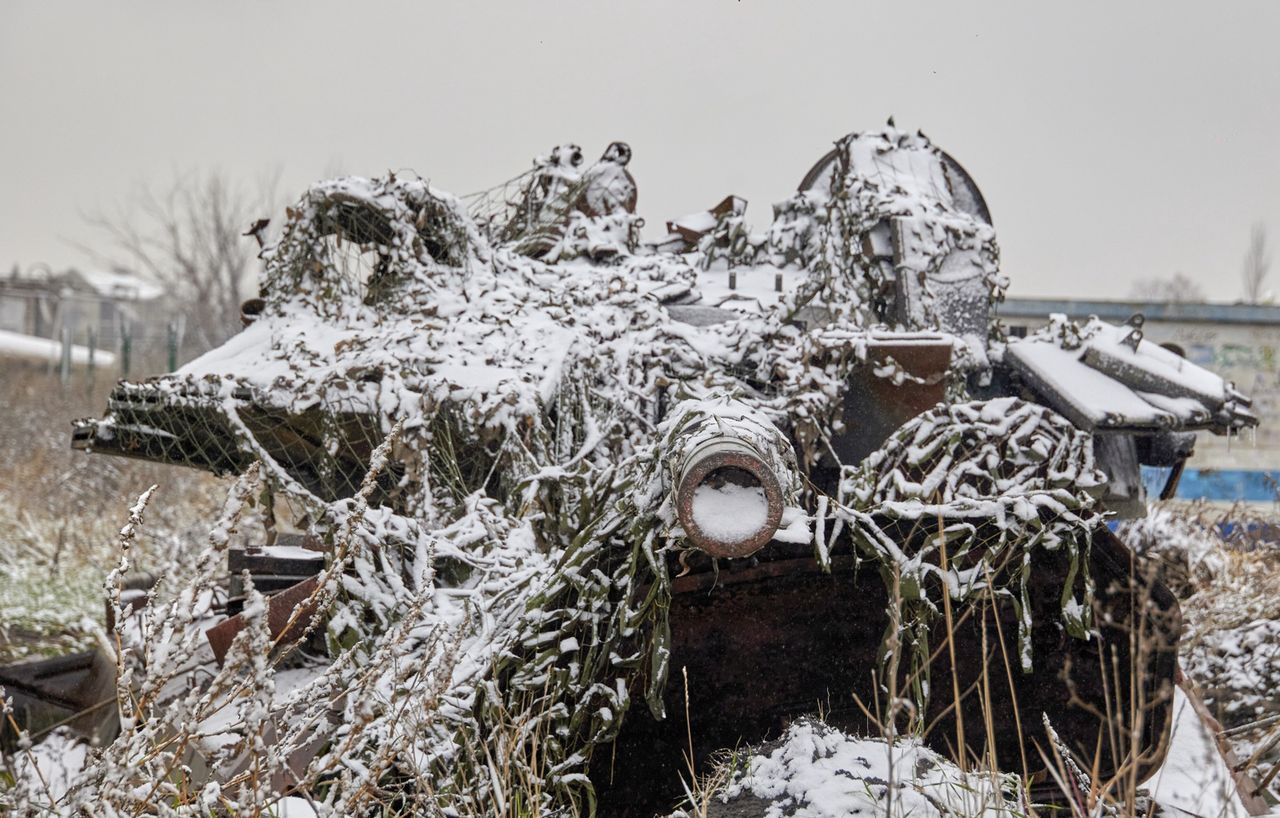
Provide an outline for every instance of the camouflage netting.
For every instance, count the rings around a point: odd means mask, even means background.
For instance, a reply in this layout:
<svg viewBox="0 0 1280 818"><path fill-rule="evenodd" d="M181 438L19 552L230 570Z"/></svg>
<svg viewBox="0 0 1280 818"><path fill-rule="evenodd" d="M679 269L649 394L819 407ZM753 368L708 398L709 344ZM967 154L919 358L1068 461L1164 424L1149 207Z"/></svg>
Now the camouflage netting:
<svg viewBox="0 0 1280 818"><path fill-rule="evenodd" d="M927 678L929 625L941 611L940 595L946 593L959 602L988 592L1011 601L1018 615L1019 658L1023 672L1031 672L1031 601L1027 592L1033 555L1037 549L1066 552L1069 567L1061 592L1061 618L1073 637L1089 639L1093 589L1087 566L1091 533L1103 520L1097 501L1106 480L1095 465L1091 437L1045 407L1012 398L941 406L907 423L861 465L846 469L840 488L841 521L851 525L860 552L881 568L887 583L900 589L900 621L916 678Z"/></svg>
<svg viewBox="0 0 1280 818"><path fill-rule="evenodd" d="M671 320L662 301L694 290L704 256L644 252L625 207L594 214L579 205L578 177L542 166L518 184L517 208L493 210L480 228L458 201L414 178L344 179L315 186L289 211L281 240L264 252L263 305L251 325L231 342L165 377L119 387L106 420L82 425L84 446L238 474L258 462L273 516L319 535L335 552L320 588L331 658L320 676L276 707L294 723L313 701L331 700L339 726L300 780L329 814L359 812L359 782L389 793L405 808L497 815L502 797L497 757L553 815L590 806L594 796L585 772L592 750L615 735L637 694L660 716L668 653L669 556L688 547L670 509L671 469L703 416L725 412L773 426L797 445L798 463L778 462L779 472L794 475L785 532L827 561L845 531L863 559L918 582L909 604L918 623L935 607L929 573L960 598L988 580L995 561L1024 566L1031 548L1067 548L1075 566L1096 516L1091 499L1098 482L1087 437L1042 407L1013 401L943 407L907 426L861 468L839 461L830 442L841 432L842 390L853 369L865 365L872 328L954 330L952 395L989 370L985 316L980 336L933 313L930 276L975 281L987 309L1000 292L993 231L946 196L902 187L908 169L940 153L923 138L890 131L840 142L829 173L784 206L766 240L736 241L734 264L768 263L805 274L774 308L699 327ZM930 564L928 535L900 546L904 520L925 529L941 519L956 570ZM882 158L896 145L913 159L874 177L856 171L851 154ZM838 496L827 496L803 479L816 467L847 467ZM889 228L910 245L909 262L894 269L878 248ZM1087 626L1088 601L1064 592L1063 615L1074 631ZM314 741L315 732L292 728L278 736L274 759ZM910 278L914 301L889 303L889 276ZM121 797L99 780L81 799ZM357 679L377 696L336 696ZM362 482L379 445L388 455L369 482ZM875 374L897 380L907 374L887 364ZM248 742L251 729L231 725L226 732ZM1017 582L999 592L1021 601Z"/></svg>

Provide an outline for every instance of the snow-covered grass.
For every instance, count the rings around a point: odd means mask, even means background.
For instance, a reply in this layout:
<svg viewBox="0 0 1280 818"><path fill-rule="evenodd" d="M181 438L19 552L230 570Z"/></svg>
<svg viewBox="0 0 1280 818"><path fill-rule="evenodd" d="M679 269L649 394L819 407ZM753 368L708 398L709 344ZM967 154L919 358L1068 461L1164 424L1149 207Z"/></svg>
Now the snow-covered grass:
<svg viewBox="0 0 1280 818"><path fill-rule="evenodd" d="M792 724L781 738L763 747L731 754L715 776L720 786L711 799L704 796L686 815L696 818L732 815L716 802L756 803L757 810L738 814L798 818L843 818L861 815L900 818L1020 818L1028 813L1019 798L1020 783L1015 775L963 770L911 738L894 742L850 736L817 721L802 719Z"/></svg>
<svg viewBox="0 0 1280 818"><path fill-rule="evenodd" d="M1167 583L1179 594L1185 626L1180 650L1182 668L1222 727L1226 741L1254 780L1267 786L1274 800L1280 801L1280 540L1280 513L1254 506L1218 507L1205 504L1159 504L1152 507L1146 518L1123 525L1120 536L1159 565Z"/></svg>
<svg viewBox="0 0 1280 818"><path fill-rule="evenodd" d="M116 744L92 774L120 777L105 793L113 799L128 791L154 798L153 786L176 806L210 810L220 803L257 803L263 814L314 814L307 796L281 797L278 782L260 785L261 799L244 802L230 785L253 786L254 777L286 764L279 729L291 721L312 724L328 708L339 707L338 744L348 747L378 740L367 730L381 730L382 719L362 723L367 713L359 699L399 701L396 720L413 719L417 730L431 731L443 703L436 686L402 667L381 681L366 672L347 675L318 667L284 670L267 659L271 647L252 633L245 639L238 658L210 686L224 689L221 698L182 698L179 708L155 707L131 726L135 740ZM816 721L800 720L773 744L736 753L690 794L693 802L683 814L697 818L737 815L824 816L864 814L957 817L1035 815L1016 777L985 770L977 760L963 769L902 736L893 741L845 735ZM1130 537L1147 552L1158 542L1171 560L1179 552L1202 571L1197 589L1183 594L1188 626L1187 662L1190 676L1207 686L1194 670L1207 636L1275 615L1276 555L1263 543L1246 552L1212 537L1214 520L1204 508L1155 507L1148 518L1130 526ZM539 815L541 779L524 776L524 769L538 769L539 724L518 708L491 722L499 728L485 739L459 748L459 752L490 771L504 818ZM361 764L343 770L351 758L331 751L304 764L298 777L345 791L355 803L382 804L384 815L412 814L387 785L395 781L394 747L373 756L389 766L380 771ZM80 768L86 758L84 745L62 732L15 761L28 782L44 781L29 791L31 805L63 794L102 794L102 784L87 783ZM213 760L237 770L216 789L198 788L156 772L197 750L208 761ZM1188 794L1186 769L1149 783L1145 789ZM177 609L161 610L149 627L153 651ZM375 651L391 656L407 645L407 633L393 630ZM413 713L384 682L417 688ZM1131 814L1100 801L1076 818ZM155 666L184 664L189 658L177 644L169 656L152 655ZM1206 766L1193 755L1205 751L1204 741L1184 752L1183 767L1194 771ZM140 770L129 764L127 751L166 761ZM758 812L725 812L725 803L755 803ZM307 744L305 732L283 739L285 749ZM1273 686L1251 702L1262 707L1276 700ZM455 647L442 642L440 656L458 658ZM523 764L512 763L516 752L535 754ZM214 536L224 536L232 526L220 522ZM317 814L332 814L333 804L320 804ZM395 661L421 664L403 653ZM1270 768L1261 763L1255 767L1264 776ZM201 651L199 639L187 649Z"/></svg>
<svg viewBox="0 0 1280 818"><path fill-rule="evenodd" d="M135 566L138 571L154 570L189 547L191 528L208 519L226 490L223 482L202 473L113 458L90 457L70 449L71 419L100 411L112 382L105 376L91 387L78 378L66 389L42 367L0 363L0 524L0 663L37 655L58 655L87 645L91 625L104 619L102 583L115 558L118 527L124 522L125 498L155 484L161 499L149 528L140 541Z"/></svg>
<svg viewBox="0 0 1280 818"><path fill-rule="evenodd" d="M89 458L68 449L67 419L102 405L102 393L65 392L43 372L26 370L6 382L4 444L17 455L6 460L0 484L0 555L6 570L0 573L0 621L8 638L0 647L9 658L38 653L60 653L83 644L102 615L102 580L117 558L118 534L127 512L121 499L154 483L161 484L132 552L133 567L148 568L181 553L195 554L203 537L183 534L194 523L205 532L216 515L209 507L226 494L224 484L195 472L113 459ZM1124 538L1168 565L1170 582L1179 590L1187 626L1183 663L1224 725L1241 761L1259 753L1251 769L1258 780L1272 775L1279 754L1272 743L1280 725L1267 721L1280 703L1275 629L1280 629L1280 548L1244 537L1228 543L1214 532L1224 518L1255 527L1276 522L1251 510L1157 505L1147 519L1126 526ZM870 779L828 775L825 767L851 753L885 753L878 740L835 735L813 723L800 723L788 733L787 742L748 763L741 757L729 772L755 771L735 780L727 775L718 782L734 793L790 799L798 814L823 815L829 805L854 803L865 812L885 786ZM514 740L534 729L529 713L515 711L492 724L507 726L507 740L499 731L484 742L462 748L473 764L491 769L506 816L536 815L541 780L523 775L538 764L536 757L514 764L512 752L538 753L538 742ZM1016 814L1020 807L979 771L976 785L955 775L975 775L972 766L967 774L953 768L939 772L960 800L940 800L934 787L904 783L903 799L921 797L937 814L974 815L996 810ZM293 712L326 681L315 671L300 682L295 671L273 671L245 690L278 718ZM61 733L23 763L37 765L56 791L72 788L84 747ZM238 705L193 723L191 740L217 753L220 742L208 743L217 729L234 742L254 741L244 733L244 713ZM802 748L813 749L814 765L792 782L783 775ZM274 795L263 801L264 815L285 806ZM395 814L395 797L371 790L368 799L388 798L388 814ZM175 803L205 795L177 789ZM431 729L434 710L419 715L422 729ZM346 742L363 744L358 727ZM290 814L306 802L294 798ZM922 753L905 743L900 752ZM394 638L383 647L394 653Z"/></svg>
<svg viewBox="0 0 1280 818"><path fill-rule="evenodd" d="M492 613L465 600L451 607L434 597L430 581L401 591L402 620L353 645L331 644L329 660L279 650L268 632L265 599L250 589L243 615L247 625L220 668L215 666L204 637L227 552L262 487L255 467L235 483L204 544L175 570L139 615L125 616L114 588L127 572L154 495L147 491L133 506L117 534L117 563L106 582L117 625L103 646L117 653L120 735L92 753L66 731L51 735L46 746L19 735L15 754L0 756L0 814L245 815L438 815L430 806L454 792L456 818L530 818L546 814L541 790L549 743L537 710L518 707L491 714L487 735L454 743L456 721L469 713L469 704L447 694L456 677L475 673L490 661L462 642L468 618L490 619ZM367 573L369 556L355 534L377 476L376 470L364 482L349 520L309 604L339 620L349 574ZM487 771L491 811L465 798L470 780L457 769L459 762ZM451 764L424 779L424 749L435 741L448 744ZM456 616L429 630L420 616L425 605L446 607ZM384 466L390 442L373 454L378 469Z"/></svg>
<svg viewBox="0 0 1280 818"><path fill-rule="evenodd" d="M953 252L971 262L974 304L988 304L1002 289L991 226L944 201L927 201L877 181L892 169L878 158L905 146L941 172L940 158L924 138L893 132L851 145L873 170L801 195L779 232L779 262L806 269L803 285L768 310L705 326L674 322L661 301L696 285L695 259L639 251L628 214L612 214L585 233L576 215L540 260L482 233L456 200L415 179L337 180L316 186L291 210L280 242L265 250L264 310L250 330L167 379L131 385L116 409L157 404L170 412L119 411L85 427L105 449L217 432L229 454L261 461L238 481L209 535L136 618L119 615L105 645L117 658L121 734L70 780L58 810L124 814L268 814L297 792L321 815L574 816L590 801L590 753L604 751L640 697L659 716L669 668L670 559L686 548L671 512L671 464L685 459L708 418L683 409L700 406L727 423L728 398L761 417L758 432L777 439L786 503L804 487L795 462L843 467L836 496L813 497L815 557L826 566L834 546L851 549L894 576L886 707L891 736L914 691L896 689L899 656L926 668L930 626L954 632L951 604L1005 591L1029 612L1027 572L993 589L1004 562L1035 548L1066 549L1074 567L1100 514L1095 501L1102 484L1088 436L1044 408L1012 398L971 402L962 385L990 375L989 339L945 322L925 297L905 329L960 331L947 392L956 403L909 426L863 470L840 461L830 440L842 429L843 390L886 319L880 293L899 273L866 258L864 241L890 215L927 241L910 252L912 269L939 272ZM228 545L255 500L267 494L302 509L331 552L309 605L325 619L325 656L291 655L302 667L282 667L261 597L248 594L244 629L224 666L215 668L202 635ZM119 543L109 587L176 541L163 515L187 509L169 468L136 483L95 483L120 464L89 459L80 484L44 514L87 542L74 548L76 565L102 565L98 548ZM371 415L378 435L322 428L321 473L348 447L378 444L373 472L396 460L394 502L370 504L374 473L356 495L312 488L252 430L245 409L257 406L294 416L322 407L327 423L341 414ZM1056 599L1072 636L1086 638L1091 607L1070 578ZM5 477L35 502L54 496L44 469ZM943 536L907 543L885 531L936 519L949 525ZM17 775L9 804L37 805L48 783ZM63 551L34 536L26 562L57 572ZM162 487L136 503L121 534L122 497L137 496L153 481ZM974 803L943 799L940 813L974 815ZM111 496L111 508L86 513L79 498ZM1030 664L1030 620L1019 619L1023 662ZM835 759L848 755L840 737L825 735ZM1088 788L1082 814L1105 802ZM903 372L886 366L873 373L900 383ZM36 602L13 606L32 621Z"/></svg>

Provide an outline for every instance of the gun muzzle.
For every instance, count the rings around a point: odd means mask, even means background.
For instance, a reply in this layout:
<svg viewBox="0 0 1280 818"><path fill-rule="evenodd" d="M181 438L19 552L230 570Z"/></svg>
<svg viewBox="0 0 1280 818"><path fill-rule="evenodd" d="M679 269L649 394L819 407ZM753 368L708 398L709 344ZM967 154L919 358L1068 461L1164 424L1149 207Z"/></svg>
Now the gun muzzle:
<svg viewBox="0 0 1280 818"><path fill-rule="evenodd" d="M779 526L784 506L783 492L777 477L763 456L747 441L731 435L719 435L704 441L696 447L687 459L679 478L676 490L676 504L678 519L688 539L701 550L715 557L743 557L754 553L770 541Z"/></svg>

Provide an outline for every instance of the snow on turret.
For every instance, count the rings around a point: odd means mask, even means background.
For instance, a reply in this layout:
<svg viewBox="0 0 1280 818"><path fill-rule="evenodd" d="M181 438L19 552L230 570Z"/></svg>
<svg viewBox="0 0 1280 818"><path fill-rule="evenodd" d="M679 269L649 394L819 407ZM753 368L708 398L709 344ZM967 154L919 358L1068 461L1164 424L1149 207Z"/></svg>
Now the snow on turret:
<svg viewBox="0 0 1280 818"><path fill-rule="evenodd" d="M548 815L589 801L594 783L585 775L595 749L617 737L635 694L660 719L673 654L669 613L680 573L701 565L714 588L722 558L776 549L823 572L861 562L913 584L907 625L920 640L939 599L964 600L979 588L1017 606L1022 670L1032 668L1030 629L1067 627L1063 639L1090 640L1089 540L1105 534L1090 432L1047 406L998 395L1026 344L1006 344L990 315L1005 286L987 206L963 170L924 136L890 128L840 139L761 233L747 226L744 201L729 199L666 249L641 243L627 146L618 142L584 172L578 146L562 145L523 175L465 204L416 178L338 179L315 185L290 209L280 241L264 250L263 306L244 333L172 374L117 387L105 418L78 422L75 441L83 448L238 474L259 460L273 524L305 531L344 555L350 569L328 584L326 631L339 656L407 656L429 671L432 723L421 731L402 721L396 661L368 665L386 698L343 699L344 724L374 725L343 763L354 769L394 746L399 781L454 782L450 788L414 790L419 805L496 813L503 797L484 762L457 753L484 743L514 719L527 734L548 738L535 757L514 756L518 779L536 781ZM1132 362L1099 327L1090 342L1101 364L1080 364L1186 426L1193 417L1169 410L1214 384L1155 355ZM693 480L683 520L671 500L704 442L737 454L753 479ZM1032 621L1026 580L1041 552L1053 552L1048 614ZM718 555L677 521L751 547ZM365 662L333 661L328 682L344 691ZM1209 414L1238 416L1243 399L1225 390ZM946 538L963 564L930 561ZM384 469L364 480L374 451L388 453Z"/></svg>

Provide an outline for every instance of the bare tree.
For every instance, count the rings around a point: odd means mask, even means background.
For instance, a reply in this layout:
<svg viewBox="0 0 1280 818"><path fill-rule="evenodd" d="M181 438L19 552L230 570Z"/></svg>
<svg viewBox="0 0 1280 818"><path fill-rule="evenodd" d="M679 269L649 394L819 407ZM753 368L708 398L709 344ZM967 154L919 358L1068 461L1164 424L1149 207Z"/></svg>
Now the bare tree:
<svg viewBox="0 0 1280 818"><path fill-rule="evenodd" d="M223 342L239 328L240 305L256 294L255 274L259 249L258 236L246 234L260 217L275 213L276 176L260 183L254 192L233 184L223 173L216 172L179 175L162 191L144 185L112 215L92 214L86 220L109 236L109 249L85 248L99 261L131 269L150 277L165 287L176 310L185 317L187 330L193 342L205 350Z"/></svg>
<svg viewBox="0 0 1280 818"><path fill-rule="evenodd" d="M1182 303L1201 302L1205 300L1204 292L1198 284L1185 274L1179 272L1168 278L1141 279L1134 282L1130 292L1132 299L1161 303Z"/></svg>
<svg viewBox="0 0 1280 818"><path fill-rule="evenodd" d="M1271 261L1266 246L1266 228L1260 221L1252 226L1249 247L1243 262L1242 276L1244 285L1244 298L1247 303L1257 304L1264 298L1263 284L1268 273Z"/></svg>

